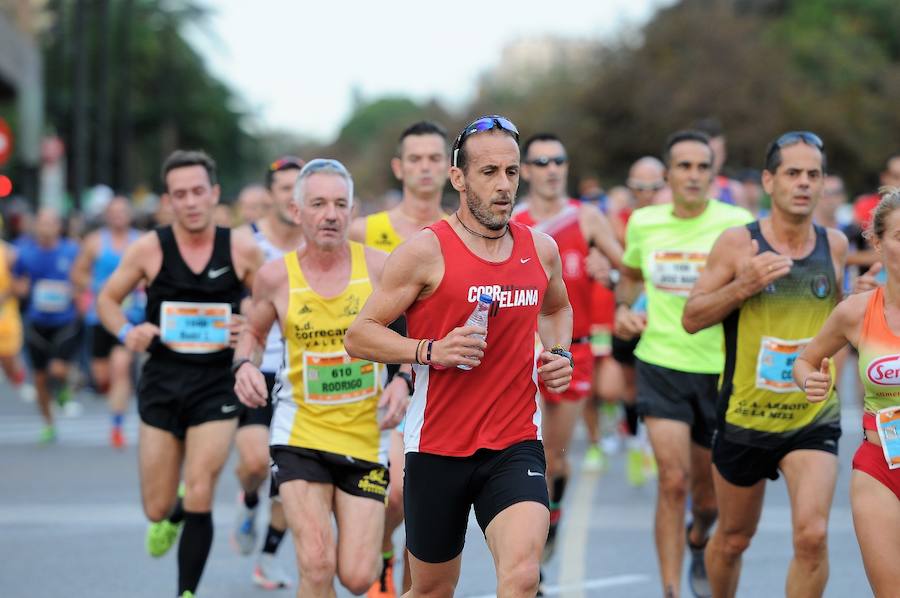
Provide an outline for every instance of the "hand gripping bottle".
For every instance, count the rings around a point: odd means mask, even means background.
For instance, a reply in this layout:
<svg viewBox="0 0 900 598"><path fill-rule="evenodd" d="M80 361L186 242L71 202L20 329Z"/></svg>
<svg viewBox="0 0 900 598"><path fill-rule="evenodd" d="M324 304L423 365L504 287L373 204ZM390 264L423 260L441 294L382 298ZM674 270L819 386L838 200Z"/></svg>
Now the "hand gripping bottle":
<svg viewBox="0 0 900 598"><path fill-rule="evenodd" d="M476 326L481 327L487 330L488 324L488 315L492 302L492 297L487 294L481 294L475 308L465 323L465 326ZM469 365L457 365L458 369L467 370L472 369ZM480 338L483 340L486 339L486 335L473 334L469 336Z"/></svg>

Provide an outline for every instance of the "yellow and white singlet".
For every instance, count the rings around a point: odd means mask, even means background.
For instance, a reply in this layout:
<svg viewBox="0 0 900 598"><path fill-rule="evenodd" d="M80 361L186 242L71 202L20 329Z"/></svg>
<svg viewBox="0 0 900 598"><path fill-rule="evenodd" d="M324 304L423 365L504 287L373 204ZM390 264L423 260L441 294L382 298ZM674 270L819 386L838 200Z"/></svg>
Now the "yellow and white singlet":
<svg viewBox="0 0 900 598"><path fill-rule="evenodd" d="M388 435L379 429L377 407L384 385L384 365L348 357L343 342L346 332L372 291L363 244L350 242L351 258L351 273L349 283L341 293L331 298L325 298L313 291L301 270L296 250L284 256L289 282L289 299L282 330L284 338L284 365L279 372L270 442L271 446L289 446L323 451L386 465Z"/></svg>

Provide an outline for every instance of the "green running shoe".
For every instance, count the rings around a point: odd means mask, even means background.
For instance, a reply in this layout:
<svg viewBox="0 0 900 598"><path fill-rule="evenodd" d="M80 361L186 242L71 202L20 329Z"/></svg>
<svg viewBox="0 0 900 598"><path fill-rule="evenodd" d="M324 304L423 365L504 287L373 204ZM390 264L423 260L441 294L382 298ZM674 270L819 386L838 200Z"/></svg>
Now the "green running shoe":
<svg viewBox="0 0 900 598"><path fill-rule="evenodd" d="M57 439L56 431L54 426L50 425L51 426L45 426L43 427L39 436L39 444L43 445L47 445L55 443Z"/></svg>
<svg viewBox="0 0 900 598"><path fill-rule="evenodd" d="M56 400L59 406L63 409L67 405L72 398L72 394L70 389L67 384L60 387L58 392L56 396Z"/></svg>
<svg viewBox="0 0 900 598"><path fill-rule="evenodd" d="M166 519L158 522L153 522L148 525L146 537L146 545L147 551L152 557L157 558L161 557L167 553L175 543L182 525L182 523L175 524Z"/></svg>
<svg viewBox="0 0 900 598"><path fill-rule="evenodd" d="M193 592L185 590L181 595L180 598L195 598L195 596Z"/></svg>
<svg viewBox="0 0 900 598"><path fill-rule="evenodd" d="M645 457L644 452L640 447L632 446L627 450L626 465L626 477L629 484L634 487L639 487L645 485L647 478L645 467Z"/></svg>
<svg viewBox="0 0 900 598"><path fill-rule="evenodd" d="M591 444L586 451L582 463L582 470L587 473L599 473L605 471L608 466L608 461L601 447L596 444Z"/></svg>

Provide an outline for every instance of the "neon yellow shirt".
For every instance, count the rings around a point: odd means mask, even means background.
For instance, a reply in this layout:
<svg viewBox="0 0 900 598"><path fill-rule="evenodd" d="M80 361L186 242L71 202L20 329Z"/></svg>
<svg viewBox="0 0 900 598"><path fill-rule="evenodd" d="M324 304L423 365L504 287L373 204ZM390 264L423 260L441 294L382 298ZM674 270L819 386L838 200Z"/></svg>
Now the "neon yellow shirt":
<svg viewBox="0 0 900 598"><path fill-rule="evenodd" d="M623 264L642 271L647 295L647 326L634 353L642 361L662 367L685 372L718 374L722 372L724 361L722 327L717 325L691 335L682 328L681 319L688 295L705 265L707 256L717 238L725 229L752 221L752 215L744 209L710 199L704 212L694 218L676 218L671 204L649 206L636 210L630 217L626 231L626 247L623 257Z"/></svg>

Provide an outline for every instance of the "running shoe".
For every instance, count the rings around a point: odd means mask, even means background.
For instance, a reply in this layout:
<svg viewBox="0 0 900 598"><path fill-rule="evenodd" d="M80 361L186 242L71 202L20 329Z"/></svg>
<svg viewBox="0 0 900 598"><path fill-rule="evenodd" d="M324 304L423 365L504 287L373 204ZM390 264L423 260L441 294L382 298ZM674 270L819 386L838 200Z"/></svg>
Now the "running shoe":
<svg viewBox="0 0 900 598"><path fill-rule="evenodd" d="M39 443L42 445L47 445L52 444L56 442L57 438L55 427L51 425L52 426L45 426L43 427L39 436Z"/></svg>
<svg viewBox="0 0 900 598"><path fill-rule="evenodd" d="M125 448L125 437L121 428L122 427L113 427L111 431L110 439L110 443L113 448L117 449L121 449Z"/></svg>
<svg viewBox="0 0 900 598"><path fill-rule="evenodd" d="M556 508L550 510L550 522L548 532L547 540L545 544L542 556L542 562L547 563L552 557L555 551L555 546L557 538L557 533L561 518L561 509Z"/></svg>
<svg viewBox="0 0 900 598"><path fill-rule="evenodd" d="M58 392L56 396L56 400L58 404L61 408L65 408L66 404L72 399L71 389L67 385L62 385Z"/></svg>
<svg viewBox="0 0 900 598"><path fill-rule="evenodd" d="M634 487L639 487L644 485L647 480L647 473L645 467L645 455L643 449L637 446L633 446L628 448L626 459L626 477L629 484Z"/></svg>
<svg viewBox="0 0 900 598"><path fill-rule="evenodd" d="M257 508L249 509L244 502L244 492L238 493L238 504L235 527L232 534L232 540L234 545L241 555L248 555L252 553L256 545L257 537L257 533L255 523Z"/></svg>
<svg viewBox="0 0 900 598"><path fill-rule="evenodd" d="M182 525L182 522L175 524L166 519L161 521L149 523L146 534L145 542L147 551L149 555L155 558L161 557L167 553L175 543Z"/></svg>
<svg viewBox="0 0 900 598"><path fill-rule="evenodd" d="M608 461L601 447L596 444L591 444L586 451L582 464L582 471L589 473L599 473L605 471L608 466Z"/></svg>
<svg viewBox="0 0 900 598"><path fill-rule="evenodd" d="M32 384L25 382L20 385L18 389L18 393L21 400L25 403L35 403L37 394L35 388Z"/></svg>
<svg viewBox="0 0 900 598"><path fill-rule="evenodd" d="M367 598L396 598L397 595L395 587L393 565L394 567L394 559L391 558L383 562L385 563L380 576L369 589L366 594Z"/></svg>
<svg viewBox="0 0 900 598"><path fill-rule="evenodd" d="M266 590L273 590L291 587L291 580L287 575L279 562L273 554L261 553L253 570L253 580L255 584Z"/></svg>
<svg viewBox="0 0 900 598"><path fill-rule="evenodd" d="M194 592L188 591L187 590L181 594L180 598L195 598Z"/></svg>
<svg viewBox="0 0 900 598"><path fill-rule="evenodd" d="M704 556L707 541L701 546L696 546L692 544L690 539L691 523L686 528L686 541L691 557L688 580L691 591L695 598L711 598L712 594L705 565Z"/></svg>

